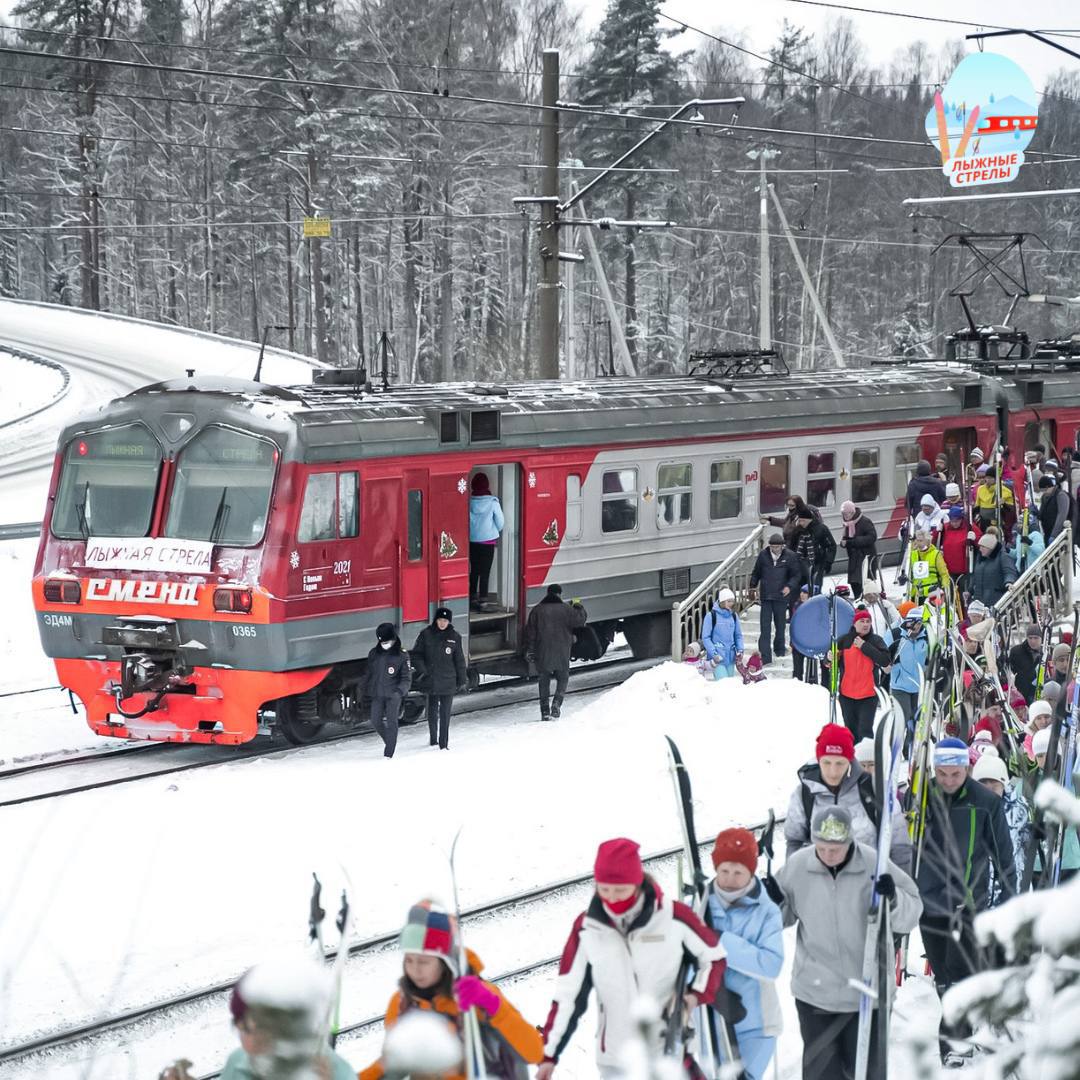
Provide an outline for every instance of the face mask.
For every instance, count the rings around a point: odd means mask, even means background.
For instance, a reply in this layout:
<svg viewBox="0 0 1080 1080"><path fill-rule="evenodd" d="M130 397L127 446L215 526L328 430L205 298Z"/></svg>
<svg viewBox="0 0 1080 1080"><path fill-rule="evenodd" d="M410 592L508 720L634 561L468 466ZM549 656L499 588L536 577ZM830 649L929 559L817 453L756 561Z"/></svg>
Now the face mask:
<svg viewBox="0 0 1080 1080"><path fill-rule="evenodd" d="M603 905L611 914L618 915L622 915L629 911L637 901L638 897L637 892L624 900L618 901L612 901L602 900Z"/></svg>
<svg viewBox="0 0 1080 1080"><path fill-rule="evenodd" d="M722 889L718 886L714 886L716 892L719 897L725 904L730 905L749 894L756 882L752 879L747 885L740 889L734 890L728 890Z"/></svg>
<svg viewBox="0 0 1080 1080"><path fill-rule="evenodd" d="M391 641L387 642L380 642L381 648L386 649L390 649L394 643Z"/></svg>

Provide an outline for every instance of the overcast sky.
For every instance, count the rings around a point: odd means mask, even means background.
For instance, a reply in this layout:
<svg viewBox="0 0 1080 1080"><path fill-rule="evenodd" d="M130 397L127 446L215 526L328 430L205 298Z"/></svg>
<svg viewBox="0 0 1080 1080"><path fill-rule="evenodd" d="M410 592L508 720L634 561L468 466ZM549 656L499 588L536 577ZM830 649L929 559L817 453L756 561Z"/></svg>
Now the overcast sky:
<svg viewBox="0 0 1080 1080"><path fill-rule="evenodd" d="M846 14L841 11L784 0L753 0L737 3L708 0L667 0L662 11L712 33L722 28L743 32L748 47L763 54L776 39L785 18L819 35L828 19ZM933 0L838 0L858 6L893 9L916 15L937 16L999 26L1033 29L1071 29L1080 34L1080 0L953 0L948 4ZM874 66L885 66L898 48L921 38L935 48L950 39L961 38L976 28L887 16L849 12ZM1039 90L1050 73L1062 68L1080 70L1080 61L1027 38L1003 38L987 43L987 49L1009 56L1025 69ZM600 24L608 0L586 0L583 6L589 30ZM673 40L677 49L695 48L702 36L689 32ZM1080 53L1080 37L1063 42ZM974 51L976 42L967 43Z"/></svg>

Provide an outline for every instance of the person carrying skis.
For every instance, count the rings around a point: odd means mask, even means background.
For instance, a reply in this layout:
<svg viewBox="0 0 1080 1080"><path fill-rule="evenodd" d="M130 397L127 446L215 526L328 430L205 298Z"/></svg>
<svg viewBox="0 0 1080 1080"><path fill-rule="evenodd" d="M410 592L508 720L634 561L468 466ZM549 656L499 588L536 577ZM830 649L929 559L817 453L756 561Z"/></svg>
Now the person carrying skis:
<svg viewBox="0 0 1080 1080"><path fill-rule="evenodd" d="M913 544L908 559L907 575L909 582L909 590L914 600L919 603L925 602L932 592L942 589L947 592L951 585L951 578L941 551L933 543L933 538L930 532L924 530L915 532Z"/></svg>
<svg viewBox="0 0 1080 1080"><path fill-rule="evenodd" d="M260 1080L271 1077L329 1080L355 1080L356 1071L348 1062L326 1046L333 991L331 970L303 952L260 963L243 975L233 988L229 1002L230 1014L242 1046L230 1054L220 1075L221 1080Z"/></svg>
<svg viewBox="0 0 1080 1080"><path fill-rule="evenodd" d="M1015 868L1018 882L1022 881L1030 842L1032 827L1031 809L1023 794L1021 780L1010 778L1005 762L995 748L991 747L983 751L972 768L971 778L1001 798L1012 843ZM1004 899L1002 887L998 881L991 864L990 897L991 906L998 906Z"/></svg>
<svg viewBox="0 0 1080 1080"><path fill-rule="evenodd" d="M969 583L971 597L980 600L987 608L992 608L1005 593L1015 582L1018 576L1015 564L1004 551L995 532L986 532L978 541L977 554Z"/></svg>
<svg viewBox="0 0 1080 1080"><path fill-rule="evenodd" d="M915 517L919 510L924 495L930 495L936 505L940 505L946 498L945 482L933 476L930 462L924 459L918 462L915 476L909 482L906 494L906 505L909 517Z"/></svg>
<svg viewBox="0 0 1080 1080"><path fill-rule="evenodd" d="M1001 484L1001 498L999 507L997 477L994 467L983 465L977 469L979 484L974 494L974 505L980 525L984 531L991 525L1005 522L1006 517L1015 517L1015 501L1013 493L1007 485Z"/></svg>
<svg viewBox="0 0 1080 1080"><path fill-rule="evenodd" d="M454 695L465 691L467 683L466 664L460 635L452 626L452 611L446 607L440 607L435 610L433 622L420 632L411 652L411 658L426 686L427 694L427 715L431 746L448 749L449 727Z"/></svg>
<svg viewBox="0 0 1080 1080"><path fill-rule="evenodd" d="M481 978L483 966L473 951L465 949L467 971L460 972L456 922L450 912L433 900L423 899L411 907L398 942L403 955L403 974L389 1002L383 1026L389 1031L409 1010L423 1010L445 1019L450 1030L460 1038L464 1015L471 1008L478 1018L485 1075L509 1080L525 1080L528 1065L541 1063L544 1047L538 1029L527 1022L496 985ZM386 1071L381 1059L359 1072L359 1080L381 1080ZM442 1080L462 1080L461 1074L442 1074Z"/></svg>
<svg viewBox="0 0 1080 1080"><path fill-rule="evenodd" d="M539 676L538 685L541 721L560 718L562 704L569 680L571 655L575 630L585 626L587 619L586 609L576 599L569 604L562 602L562 586L554 583L547 586L546 596L530 611L526 625L524 648L526 659L535 666ZM554 676L556 684L554 698L550 698L551 680Z"/></svg>
<svg viewBox="0 0 1080 1080"><path fill-rule="evenodd" d="M898 625L901 620L899 612L893 603L883 594L881 584L875 579L868 579L864 584L863 589L862 604L870 613L872 621L872 632L880 637L884 638L890 629Z"/></svg>
<svg viewBox="0 0 1080 1080"><path fill-rule="evenodd" d="M940 538L941 551L947 571L954 580L963 579L969 571L969 562L975 546L981 534L981 530L976 522L969 525L963 506L952 506L948 512L948 519Z"/></svg>
<svg viewBox="0 0 1080 1080"><path fill-rule="evenodd" d="M921 497L919 511L915 517L915 531L924 530L930 532L936 544L947 521L947 512L943 510L931 495L926 494Z"/></svg>
<svg viewBox="0 0 1080 1080"><path fill-rule="evenodd" d="M1005 900L1017 893L1017 879L1011 838L1001 799L970 778L968 747L963 740L948 735L938 741L933 752L934 775L928 786L925 818L917 824L921 834L922 852L917 879L924 910L919 924L939 997L955 983L976 973L982 966L982 955L973 930L974 916L990 907L989 881L991 864ZM972 1029L964 1019L950 1024L943 1016L939 1029L939 1048L943 1063L950 1066L962 1065L972 1050L952 1046L950 1039L967 1040Z"/></svg>
<svg viewBox="0 0 1080 1080"><path fill-rule="evenodd" d="M925 613L923 607L913 607L904 615L900 625L891 629L883 639L893 657L890 675L890 691L901 707L910 736L914 729L914 720L929 650L929 641L924 619Z"/></svg>
<svg viewBox="0 0 1080 1080"><path fill-rule="evenodd" d="M775 984L783 965L783 923L779 909L766 893L756 874L759 852L753 833L743 828L730 828L718 834L711 855L716 874L709 890L704 920L719 936L726 955L725 983L740 999L747 1015L734 1028L746 1080L764 1080L767 1067L775 1052L776 1038L782 1029L781 1008Z"/></svg>
<svg viewBox="0 0 1080 1080"><path fill-rule="evenodd" d="M1059 486L1054 476L1043 474L1038 484L1040 499L1038 514L1042 533L1047 545L1056 538L1069 520L1070 512L1070 498L1067 490Z"/></svg>
<svg viewBox="0 0 1080 1080"><path fill-rule="evenodd" d="M1039 668L1042 662L1042 631L1037 624L1026 625L1024 640L1011 648L1008 654L1008 667L1012 674L1013 684L1022 695L1029 706L1034 702L1036 695L1036 681Z"/></svg>
<svg viewBox="0 0 1080 1080"><path fill-rule="evenodd" d="M723 587L719 592L711 610L707 613L702 623L701 642L707 660L712 666L712 673L715 680L734 677L736 673L736 664L743 658L744 642L740 620L734 609L736 596L732 590Z"/></svg>
<svg viewBox="0 0 1080 1080"><path fill-rule="evenodd" d="M371 699L371 724L384 742L384 757L392 758L396 748L401 703L411 686L413 674L408 654L403 649L394 624L387 622L379 625L376 630L377 644L368 654L364 688L364 693Z"/></svg>
<svg viewBox="0 0 1080 1080"><path fill-rule="evenodd" d="M841 514L843 530L839 545L846 550L848 557L848 580L853 600L861 597L865 563L867 577L873 577L875 573L877 531L872 521L851 501L844 501L841 506Z"/></svg>
<svg viewBox="0 0 1080 1080"><path fill-rule="evenodd" d="M800 767L797 774L799 782L790 798L784 829L787 857L812 843L811 822L819 809L838 806L843 807L851 818L853 835L858 842L876 848L878 842L879 824L873 779L856 760L854 739L849 728L834 724L826 724L817 737L815 751L816 761ZM909 873L912 862L912 847L904 815L898 805L892 819L890 858Z"/></svg>
<svg viewBox="0 0 1080 1080"><path fill-rule="evenodd" d="M840 667L838 683L840 705L844 721L856 740L872 734L877 704L877 691L879 672L889 667L892 659L884 640L872 632L872 617L866 607L856 606L852 628L836 641Z"/></svg>
<svg viewBox="0 0 1080 1080"><path fill-rule="evenodd" d="M808 509L799 512L798 521L798 529L795 535L794 549L803 564L804 572L804 580L809 586L809 595L815 595L820 593L824 577L830 573L836 556L837 548L836 542L828 528L819 518L814 518Z"/></svg>
<svg viewBox="0 0 1080 1080"><path fill-rule="evenodd" d="M734 1025L746 1015L734 995L724 989L725 950L716 935L687 905L667 899L656 882L644 873L637 843L622 837L600 844L594 866L596 890L588 909L577 917L562 954L554 996L543 1031L544 1058L535 1080L549 1080L587 1007L590 994L594 989L598 999L597 1062L602 1078L621 1074L621 1054L636 1033L635 1002L643 995L670 1008L695 1010L703 1003L717 1008ZM688 989L676 985L684 953L691 954L698 971Z"/></svg>
<svg viewBox="0 0 1080 1080"><path fill-rule="evenodd" d="M803 1044L802 1080L841 1080L855 1074L864 955L866 925L876 870L876 850L855 840L850 812L840 805L817 808L811 826L813 845L791 853L775 878L765 877L765 889L781 908L786 926L798 924L792 981ZM885 872L876 878L877 891L890 905L892 932L905 934L917 925L922 907L914 882L898 865L888 860ZM878 1030L878 1011L875 1005L871 1014L870 1061L876 1057L876 1041L889 1035Z"/></svg>
<svg viewBox="0 0 1080 1080"><path fill-rule="evenodd" d="M760 625L758 646L763 664L771 664L774 654L779 657L785 655L785 632L788 609L794 599L794 592L800 584L802 573L801 566L795 553L785 546L782 534L776 532L770 536L767 548L759 553L751 574L749 585L751 590L759 593Z"/></svg>

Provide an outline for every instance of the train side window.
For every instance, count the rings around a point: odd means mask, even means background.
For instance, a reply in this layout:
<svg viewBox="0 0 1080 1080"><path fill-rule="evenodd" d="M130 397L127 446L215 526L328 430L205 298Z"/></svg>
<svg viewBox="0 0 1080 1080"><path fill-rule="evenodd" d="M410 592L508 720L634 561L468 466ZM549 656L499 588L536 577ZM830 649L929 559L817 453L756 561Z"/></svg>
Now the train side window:
<svg viewBox="0 0 1080 1080"><path fill-rule="evenodd" d="M350 471L338 473L338 537L343 538L355 537L359 535L359 473Z"/></svg>
<svg viewBox="0 0 1080 1080"><path fill-rule="evenodd" d="M601 529L605 533L636 531L638 522L638 471L635 467L603 472L602 481L601 510Z"/></svg>
<svg viewBox="0 0 1080 1080"><path fill-rule="evenodd" d="M410 489L407 495L407 557L409 561L415 561L423 558L423 491L418 489Z"/></svg>
<svg viewBox="0 0 1080 1080"><path fill-rule="evenodd" d="M302 543L334 539L336 535L336 502L337 474L332 472L310 474L307 479L298 532L298 540Z"/></svg>
<svg viewBox="0 0 1080 1080"><path fill-rule="evenodd" d="M851 486L851 501L857 504L872 504L878 501L880 493L880 477L879 448L855 448L852 453Z"/></svg>
<svg viewBox="0 0 1080 1080"><path fill-rule="evenodd" d="M710 468L710 501L709 514L711 522L740 517L743 495L743 476L741 459L712 462Z"/></svg>
<svg viewBox="0 0 1080 1080"><path fill-rule="evenodd" d="M657 523L660 529L689 523L692 516L692 465L688 463L659 465L657 485Z"/></svg>
<svg viewBox="0 0 1080 1080"><path fill-rule="evenodd" d="M790 457L786 455L776 455L761 458L759 474L759 510L761 514L770 514L784 511L789 493L790 477Z"/></svg>
<svg viewBox="0 0 1080 1080"><path fill-rule="evenodd" d="M834 452L808 453L807 464L807 501L810 506L819 508L834 507L836 502L836 456Z"/></svg>
<svg viewBox="0 0 1080 1080"><path fill-rule="evenodd" d="M923 455L919 443L898 445L895 450L894 498L905 498L909 482L917 473L917 465Z"/></svg>
<svg viewBox="0 0 1080 1080"><path fill-rule="evenodd" d="M564 535L565 540L575 540L581 538L583 526L583 510L581 490L581 477L576 474L568 474L566 478L566 521Z"/></svg>

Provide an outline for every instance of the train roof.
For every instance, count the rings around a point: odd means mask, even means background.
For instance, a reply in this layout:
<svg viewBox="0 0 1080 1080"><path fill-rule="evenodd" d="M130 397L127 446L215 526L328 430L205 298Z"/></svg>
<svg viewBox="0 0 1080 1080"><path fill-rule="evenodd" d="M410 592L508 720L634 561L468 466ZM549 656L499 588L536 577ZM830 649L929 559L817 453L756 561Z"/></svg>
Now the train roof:
<svg viewBox="0 0 1080 1080"><path fill-rule="evenodd" d="M93 420L84 417L68 434L100 427L105 412L110 423L124 422L124 414L152 421L154 414L196 408L204 422L216 420L284 436L287 456L314 462L438 452L441 448L511 449L681 441L734 434L811 431L819 428L924 422L945 416L990 415L1000 403L1016 411L1046 401L1058 406L1080 406L1080 373L1064 369L1033 374L987 375L962 364L937 363L740 377L676 376L661 378L610 377L569 382L471 383L392 385L387 390L355 385L349 372L332 372L334 381L284 387L216 377L178 379L145 387L107 405Z"/></svg>

